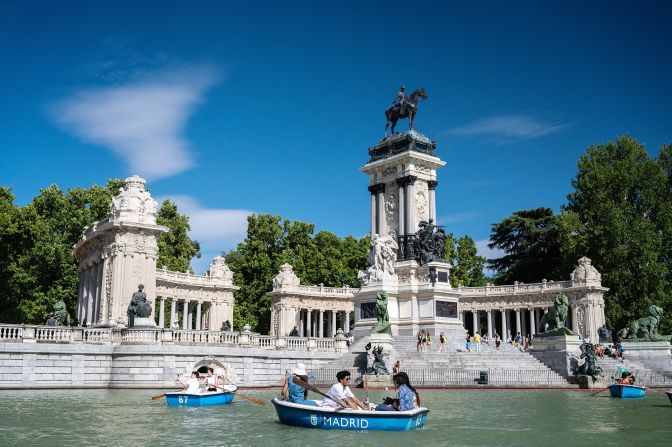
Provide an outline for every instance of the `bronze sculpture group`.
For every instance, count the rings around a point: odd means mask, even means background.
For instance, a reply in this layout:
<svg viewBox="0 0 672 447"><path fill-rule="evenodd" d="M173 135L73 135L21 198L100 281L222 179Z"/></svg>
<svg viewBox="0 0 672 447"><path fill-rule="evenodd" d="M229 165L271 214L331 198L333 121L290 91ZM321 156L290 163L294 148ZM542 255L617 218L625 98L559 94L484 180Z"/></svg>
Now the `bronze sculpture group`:
<svg viewBox="0 0 672 447"><path fill-rule="evenodd" d="M568 316L569 306L569 300L564 294L558 293L555 298L554 303L554 307L544 315L540 323L540 329L541 329L548 325L548 330L540 334L545 336L568 335L574 335L574 333L566 327L566 321Z"/></svg>
<svg viewBox="0 0 672 447"><path fill-rule="evenodd" d="M418 103L420 99L424 100L428 98L424 88L419 88L413 91L410 96L407 96L405 92L405 86L402 85L394 101L392 106L388 108L385 112L387 120L385 128L385 133L387 136L387 129L391 126L391 133L394 134L396 125L398 120L408 118L409 120L409 130L413 129L414 122L418 107Z"/></svg>
<svg viewBox="0 0 672 447"><path fill-rule="evenodd" d="M648 309L650 315L632 321L617 334L624 340L635 341L668 341L672 340L672 335L662 335L658 334L658 327L664 312L662 308L652 304Z"/></svg>

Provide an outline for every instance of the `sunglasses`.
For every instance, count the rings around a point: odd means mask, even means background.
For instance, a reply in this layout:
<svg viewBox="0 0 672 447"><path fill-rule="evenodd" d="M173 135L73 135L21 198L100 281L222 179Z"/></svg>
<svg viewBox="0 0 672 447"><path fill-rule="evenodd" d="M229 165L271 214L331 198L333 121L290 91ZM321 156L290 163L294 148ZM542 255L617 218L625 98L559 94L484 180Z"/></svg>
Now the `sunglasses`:
<svg viewBox="0 0 672 447"><path fill-rule="evenodd" d="M352 379L350 377L346 377L345 379L346 381L350 381Z"/></svg>

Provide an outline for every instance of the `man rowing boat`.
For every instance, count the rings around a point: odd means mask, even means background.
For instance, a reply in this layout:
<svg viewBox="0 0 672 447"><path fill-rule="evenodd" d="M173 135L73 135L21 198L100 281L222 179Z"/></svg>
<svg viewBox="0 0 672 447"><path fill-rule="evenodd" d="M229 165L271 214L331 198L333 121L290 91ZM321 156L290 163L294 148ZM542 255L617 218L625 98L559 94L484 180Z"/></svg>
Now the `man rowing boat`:
<svg viewBox="0 0 672 447"><path fill-rule="evenodd" d="M282 394L282 399L291 402L304 405L314 406L318 406L317 402L307 399L308 390L292 381L292 376L296 376L304 382L308 383L308 378L304 363L297 363L291 375L288 375L283 385Z"/></svg>
<svg viewBox="0 0 672 447"><path fill-rule="evenodd" d="M347 407L355 410L360 409L369 410L369 408L364 404L353 394L348 385L349 385L351 378L350 371L344 370L337 373L336 377L338 382L331 387L327 394L334 399L327 398L323 401L322 406L336 408L340 407L338 401L339 401L347 405Z"/></svg>

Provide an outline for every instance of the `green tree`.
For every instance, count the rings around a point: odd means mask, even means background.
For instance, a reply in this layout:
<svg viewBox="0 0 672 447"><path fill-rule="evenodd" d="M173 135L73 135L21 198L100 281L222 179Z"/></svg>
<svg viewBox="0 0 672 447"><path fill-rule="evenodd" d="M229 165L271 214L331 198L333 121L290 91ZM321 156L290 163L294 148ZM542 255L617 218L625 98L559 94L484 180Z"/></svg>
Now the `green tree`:
<svg viewBox="0 0 672 447"><path fill-rule="evenodd" d="M195 257L200 259L200 244L196 241L190 239L188 233L191 229L189 222L189 217L180 213L176 204L169 199L164 200L157 213L157 224L165 226L170 230L166 233L159 235L157 239L157 243L159 251L157 261L157 267L161 268L165 267L169 270L183 272L192 272L190 264L191 260Z"/></svg>
<svg viewBox="0 0 672 447"><path fill-rule="evenodd" d="M470 287L483 285L487 282L484 272L485 258L478 255L476 245L473 239L469 236L465 235L456 240L451 237L451 242L454 241L454 266L451 271L451 283L453 287L462 286Z"/></svg>
<svg viewBox="0 0 672 447"><path fill-rule="evenodd" d="M488 266L497 272L495 279L496 283L501 284L511 283L518 281L529 283L553 278L557 274L558 267L562 265L560 248L558 244L559 235L558 218L550 208L538 208L530 210L516 211L510 216L499 222L492 225L491 241L488 245L491 249L496 248L501 250L506 254L502 257L488 260Z"/></svg>
<svg viewBox="0 0 672 447"><path fill-rule="evenodd" d="M235 293L234 326L240 328L246 323L250 324L255 331L267 332L270 327L270 311L271 299L267 294L272 288L272 281L283 263L289 263L294 267L294 271L305 285L341 286L346 284L357 285L357 271L365 269L367 265L368 249L368 236L359 240L349 236L344 239L323 230L314 235L314 225L296 221L282 220L280 216L262 215L248 216L247 238L235 250L226 254L226 261L234 273L234 282L241 288Z"/></svg>
<svg viewBox="0 0 672 447"><path fill-rule="evenodd" d="M662 330L670 330L670 316L672 309L669 296L670 254L670 163L669 146L662 149L659 160L651 159L643 146L629 136L624 136L615 141L589 147L578 163L578 172L572 183L574 190L568 198L567 217L586 252L602 275L602 283L611 290L605 295L607 324L618 329L632 319L646 314L648 305L657 304L666 310ZM576 246L563 250L570 253Z"/></svg>

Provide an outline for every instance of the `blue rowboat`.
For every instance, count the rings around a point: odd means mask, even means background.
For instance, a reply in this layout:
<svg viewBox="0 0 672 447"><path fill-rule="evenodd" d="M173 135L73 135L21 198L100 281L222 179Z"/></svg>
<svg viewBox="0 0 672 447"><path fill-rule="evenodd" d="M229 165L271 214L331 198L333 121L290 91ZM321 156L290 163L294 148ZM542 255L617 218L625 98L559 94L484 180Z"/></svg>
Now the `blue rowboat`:
<svg viewBox="0 0 672 447"><path fill-rule="evenodd" d="M184 391L170 393L166 393L166 402L169 407L180 406L194 407L230 404L234 397L234 392L238 388L232 385L225 385L226 391L221 391L197 393L188 393Z"/></svg>
<svg viewBox="0 0 672 447"><path fill-rule="evenodd" d="M614 384L609 387L611 397L624 398L644 398L645 396L646 388L640 386L620 384Z"/></svg>
<svg viewBox="0 0 672 447"><path fill-rule="evenodd" d="M316 407L293 403L274 398L272 402L276 410L280 422L286 425L308 428L349 430L363 430L406 431L424 427L429 412L428 408L419 408L407 411L372 411L345 409L336 409L328 407Z"/></svg>

